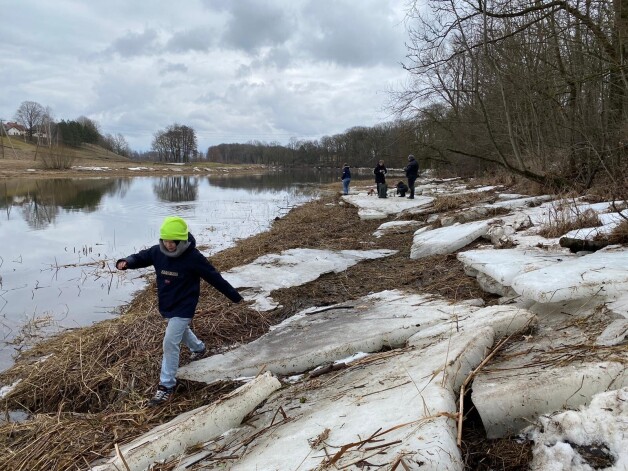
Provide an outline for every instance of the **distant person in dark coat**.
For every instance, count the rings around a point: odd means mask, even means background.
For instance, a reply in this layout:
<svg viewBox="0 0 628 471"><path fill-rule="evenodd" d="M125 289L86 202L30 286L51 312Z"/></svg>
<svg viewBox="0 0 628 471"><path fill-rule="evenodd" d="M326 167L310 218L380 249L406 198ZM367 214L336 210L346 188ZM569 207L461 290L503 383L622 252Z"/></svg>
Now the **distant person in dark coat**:
<svg viewBox="0 0 628 471"><path fill-rule="evenodd" d="M190 361L202 358L206 351L205 344L195 336L189 325L195 313L200 294L200 279L204 280L233 302L238 303L243 299L236 289L231 286L196 247L196 241L188 229L187 223L181 217L166 217L160 229L160 238L158 244L118 260L115 265L118 270L135 269L151 266L155 268L159 312L167 320L167 324L163 341L163 352L159 386L149 405L154 406L164 403L172 397L176 384L176 373L178 369L180 352L180 343L184 343L191 351Z"/></svg>
<svg viewBox="0 0 628 471"><path fill-rule="evenodd" d="M351 179L351 174L350 170L349 165L345 163L343 167L343 170L341 178L343 186L343 194L348 196L349 192L349 187Z"/></svg>
<svg viewBox="0 0 628 471"><path fill-rule="evenodd" d="M408 180L408 186L410 190L410 196L407 197L410 199L414 199L415 189L415 182L418 176L419 171L419 167L418 163L415 158L411 153L408 157L408 164L405 168L405 173Z"/></svg>
<svg viewBox="0 0 628 471"><path fill-rule="evenodd" d="M410 189L408 187L403 181L399 181L396 187L396 191L397 195L401 197L405 197L406 192Z"/></svg>
<svg viewBox="0 0 628 471"><path fill-rule="evenodd" d="M385 165L383 160L379 160L374 170L375 180L377 191L378 196L382 196L381 195L380 185L386 184L385 176L387 172Z"/></svg>

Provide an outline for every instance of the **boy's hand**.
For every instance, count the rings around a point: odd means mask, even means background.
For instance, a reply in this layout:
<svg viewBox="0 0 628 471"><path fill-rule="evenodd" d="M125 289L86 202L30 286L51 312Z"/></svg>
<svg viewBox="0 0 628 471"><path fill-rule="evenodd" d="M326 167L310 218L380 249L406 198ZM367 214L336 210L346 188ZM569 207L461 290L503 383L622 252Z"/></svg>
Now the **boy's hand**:
<svg viewBox="0 0 628 471"><path fill-rule="evenodd" d="M118 260L116 263L116 268L119 270L125 270L128 268L126 260Z"/></svg>

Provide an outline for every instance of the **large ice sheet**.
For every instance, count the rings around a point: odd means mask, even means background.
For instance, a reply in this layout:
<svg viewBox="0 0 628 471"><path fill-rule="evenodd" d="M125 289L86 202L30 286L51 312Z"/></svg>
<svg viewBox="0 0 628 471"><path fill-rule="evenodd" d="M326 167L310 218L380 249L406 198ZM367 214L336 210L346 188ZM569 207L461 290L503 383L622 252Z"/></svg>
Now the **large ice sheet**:
<svg viewBox="0 0 628 471"><path fill-rule="evenodd" d="M201 407L178 416L171 421L157 427L129 443L120 447L120 452L106 462L89 468L93 471L117 471L127 469L134 471L142 471L148 469L154 464L182 454L189 448L198 445L239 425L245 416L251 412L273 392L281 387L281 383L269 374L265 374L244 385L213 404Z"/></svg>
<svg viewBox="0 0 628 471"><path fill-rule="evenodd" d="M511 286L521 296L543 303L585 298L597 295L612 298L620 295L628 289L628 251L621 249L614 250L603 250L581 257L573 257L561 263L541 268L518 276L513 279Z"/></svg>
<svg viewBox="0 0 628 471"><path fill-rule="evenodd" d="M350 302L324 308L319 313L301 313L289 319L255 341L225 353L206 358L181 367L178 372L179 378L210 383L220 380L256 375L260 370L265 369L277 374L286 375L302 372L322 364L344 358L357 352L375 352L385 347L401 347L414 332L431 325L446 321L455 315L465 315L478 309L467 305L453 305L440 299L429 296L411 295L396 291L384 291Z"/></svg>
<svg viewBox="0 0 628 471"><path fill-rule="evenodd" d="M467 245L476 239L486 234L491 224L491 220L485 220L449 226L427 231L420 229L415 234L412 245L410 258L417 259L433 255L451 253Z"/></svg>
<svg viewBox="0 0 628 471"><path fill-rule="evenodd" d="M481 361L493 340L491 328L471 333L454 335L451 347L445 341L422 350L390 352L375 355L339 373L310 382L305 386L298 384L274 394L248 425L230 432L226 437L206 447L205 456L211 455L211 463L224 469L241 470L255 469L304 471L328 467L355 469L356 462L370 463L373 467L389 469L397 464L397 469L444 471L462 471L463 465L456 443L456 388L469 370ZM199 461L200 453L190 458L189 462ZM188 463L184 458L180 470Z"/></svg>
<svg viewBox="0 0 628 471"><path fill-rule="evenodd" d="M563 252L552 252L536 248L522 249L516 249L484 250L471 250L459 253L457 257L464 265L478 272L483 273L505 287L510 287L517 276L551 266L560 266L565 262L577 256Z"/></svg>
<svg viewBox="0 0 628 471"><path fill-rule="evenodd" d="M278 289L301 285L316 279L324 273L335 272L341 272L363 260L374 259L389 256L397 252L393 250L370 250L366 251L352 250L335 251L315 249L293 249L284 251L279 254L270 254L262 256L251 263L223 272L224 278L237 288L245 288L241 292L244 299L256 301L254 305L258 310L270 310L277 306L270 296L271 291Z"/></svg>
<svg viewBox="0 0 628 471"><path fill-rule="evenodd" d="M467 305L455 305L440 314L444 318L441 322L424 321L407 348L374 354L351 364L348 369L282 389L273 395L253 418L252 422L207 445L203 451L181 460L181 471L189 463L211 456L211 463L224 469L306 470L317 469L333 460L339 469L359 462L389 468L419 470L463 470L463 465L456 442L456 401L460 387L470 371L480 363L493 344L496 336L508 335L533 321L534 315L524 310L502 306L470 310ZM371 296L359 300L355 309L371 303ZM406 297L406 301L418 308L429 306ZM440 310L437 304L429 303L430 308ZM303 344L309 344L306 331Z"/></svg>
<svg viewBox="0 0 628 471"><path fill-rule="evenodd" d="M379 226L377 230L372 234L376 237L380 237L387 234L392 233L404 233L412 231L416 231L420 227L426 224L420 221L408 220L403 221L393 221L385 223Z"/></svg>
<svg viewBox="0 0 628 471"><path fill-rule="evenodd" d="M540 203L550 201L553 197L549 195L545 195L541 196L538 196L521 198L517 199L508 199L501 201L496 202L490 205L490 207L497 208L505 208L510 209L517 208L528 207L532 205L536 205Z"/></svg>
<svg viewBox="0 0 628 471"><path fill-rule="evenodd" d="M343 196L343 200L352 205L358 207L358 214L361 219L382 219L402 212L409 209L413 209L425 207L431 205L434 200L434 197L422 196L417 195L412 199L398 197L380 198L373 196L369 196L365 193L361 193L356 195L349 195Z"/></svg>
<svg viewBox="0 0 628 471"><path fill-rule="evenodd" d="M516 434L542 414L562 410L567 407L575 407L588 402L593 395L611 387L620 387L628 385L628 374L623 363L619 362L576 363L565 367L553 366L543 368L520 368L518 375L481 374L473 382L472 400L482 419L488 438L497 438Z"/></svg>

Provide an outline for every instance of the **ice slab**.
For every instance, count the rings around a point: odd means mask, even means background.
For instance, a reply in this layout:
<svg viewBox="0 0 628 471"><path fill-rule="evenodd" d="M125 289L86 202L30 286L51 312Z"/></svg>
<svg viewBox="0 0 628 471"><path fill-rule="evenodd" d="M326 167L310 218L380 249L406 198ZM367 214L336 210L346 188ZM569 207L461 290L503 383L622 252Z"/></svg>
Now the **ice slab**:
<svg viewBox="0 0 628 471"><path fill-rule="evenodd" d="M625 365L619 362L579 363L563 367L536 368L533 372L521 367L519 376L492 374L478 375L473 384L472 400L481 417L489 439L493 439L516 434L542 414L562 410L568 407L575 407L588 402L593 395L611 387L622 387L628 385L628 373L625 369Z"/></svg>
<svg viewBox="0 0 628 471"><path fill-rule="evenodd" d="M535 248L524 249L514 248L516 249L484 250L471 250L459 253L457 257L465 266L469 274L477 272L485 274L503 287L510 287L516 277L525 273L533 272L542 268L553 266L561 267L566 261L576 258L576 256L565 252L552 252Z"/></svg>
<svg viewBox="0 0 628 471"><path fill-rule="evenodd" d="M444 254L451 253L467 245L479 237L486 235L492 220L484 220L463 224L459 224L427 231L420 230L416 232L413 241L410 258L414 259L418 259L438 254Z"/></svg>
<svg viewBox="0 0 628 471"><path fill-rule="evenodd" d="M435 341L447 340L453 333L466 332L474 332L489 327L494 331L496 339L502 338L512 333L536 324L536 315L528 310L514 306L494 305L470 312L459 311L452 318L422 329L408 339L408 346L422 347Z"/></svg>
<svg viewBox="0 0 628 471"><path fill-rule="evenodd" d="M604 331L600 334L596 340L596 345L605 346L610 346L619 345L627 342L628 334L628 319L623 318L615 320L608 325Z"/></svg>
<svg viewBox="0 0 628 471"><path fill-rule="evenodd" d="M571 239L588 240L592 240L597 237L608 236L614 231L616 227L626 220L622 216L628 216L628 211L622 211L622 213L601 213L597 215L602 225L598 227L583 228L570 231L563 236Z"/></svg>
<svg viewBox="0 0 628 471"><path fill-rule="evenodd" d="M529 468L533 471L548 471L561 470L588 471L602 468L607 471L624 471L628 469L628 387L594 395L590 405L578 409L540 418L540 426L528 431L528 437L534 441L532 462ZM596 463L589 463L586 451L595 453ZM601 458L605 458L605 464L597 464Z"/></svg>
<svg viewBox="0 0 628 471"><path fill-rule="evenodd" d="M616 297L625 292L628 287L628 250L620 249L602 250L585 256L571 258L561 263L541 268L518 276L512 281L511 286L519 295L542 303L555 302L573 299L580 299L596 295L610 297Z"/></svg>
<svg viewBox="0 0 628 471"><path fill-rule="evenodd" d="M628 294L623 294L606 304L607 309L614 314L621 317L628 318Z"/></svg>
<svg viewBox="0 0 628 471"><path fill-rule="evenodd" d="M428 296L412 295L395 290L376 293L353 302L349 302L323 308L320 312L304 311L281 323L268 333L251 343L227 352L199 360L179 368L178 378L210 383L221 380L256 375L262 368L280 375L288 375L305 371L322 364L332 362L358 352L373 352L381 350L384 346L401 347L409 337L420 329L448 320L453 316L472 312L478 308L466 305L453 305L441 299Z"/></svg>
<svg viewBox="0 0 628 471"><path fill-rule="evenodd" d="M365 194L358 194L356 195L347 195L342 197L344 201L358 208L358 214L361 219L382 219L402 212L406 210L419 208L431 205L434 200L434 197L420 196L416 196L412 199L397 197L383 198L379 198L375 196L369 196Z"/></svg>
<svg viewBox="0 0 628 471"><path fill-rule="evenodd" d="M628 354L623 346L595 347L595 341L617 318L601 309L603 298L588 298L590 299L548 304L536 303L527 310L536 314L538 320L535 328L520 337L476 375L473 385L472 400L482 419L489 438L497 438L517 433L540 415L588 403L594 394L628 384L628 373L624 367L628 362Z"/></svg>
<svg viewBox="0 0 628 471"><path fill-rule="evenodd" d="M416 230L425 224L419 221L408 220L406 221L393 221L385 223L379 226L377 230L372 234L376 237L380 237L387 234L396 233L404 233Z"/></svg>
<svg viewBox="0 0 628 471"><path fill-rule="evenodd" d="M528 197L515 199L506 199L502 201L498 201L488 206L494 208L505 208L509 209L516 208L527 207L549 201L553 199L553 197L549 195L545 195L541 196Z"/></svg>
<svg viewBox="0 0 628 471"><path fill-rule="evenodd" d="M293 249L284 251L279 254L270 254L260 257L251 263L223 272L223 276L236 288L243 288L241 293L245 300L252 300L258 310L265 311L277 307L277 303L272 300L270 294L273 290L301 285L314 280L323 274L331 272L341 272L363 260L374 259L389 256L397 252L393 250L371 250L367 251L351 250L334 251L315 249Z"/></svg>
<svg viewBox="0 0 628 471"><path fill-rule="evenodd" d="M178 416L169 422L157 427L128 444L120 446L120 452L106 462L89 468L93 471L116 471L128 469L135 471L149 469L154 463L163 462L174 456L180 456L186 449L198 445L235 427L274 391L280 388L282 383L267 373L242 386L211 405L201 407Z"/></svg>

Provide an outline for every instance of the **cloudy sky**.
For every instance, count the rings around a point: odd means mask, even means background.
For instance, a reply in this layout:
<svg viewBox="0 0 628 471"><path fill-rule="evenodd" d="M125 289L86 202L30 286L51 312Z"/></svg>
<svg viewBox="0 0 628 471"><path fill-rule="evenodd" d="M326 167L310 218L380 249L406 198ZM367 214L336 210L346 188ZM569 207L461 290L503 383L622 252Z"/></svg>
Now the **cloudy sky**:
<svg viewBox="0 0 628 471"><path fill-rule="evenodd" d="M292 138L311 139L343 132L352 126L369 126L392 119L386 108L390 89L398 89L407 77L400 64L405 58L405 0L188 0L184 1L72 0L20 0L3 4L0 34L0 119L13 119L20 102L30 100L51 108L55 119L75 119L82 114L100 123L102 133L123 134L134 150L148 150L155 132L177 122L193 127L197 134L200 150L222 142L275 141L285 144Z"/></svg>

